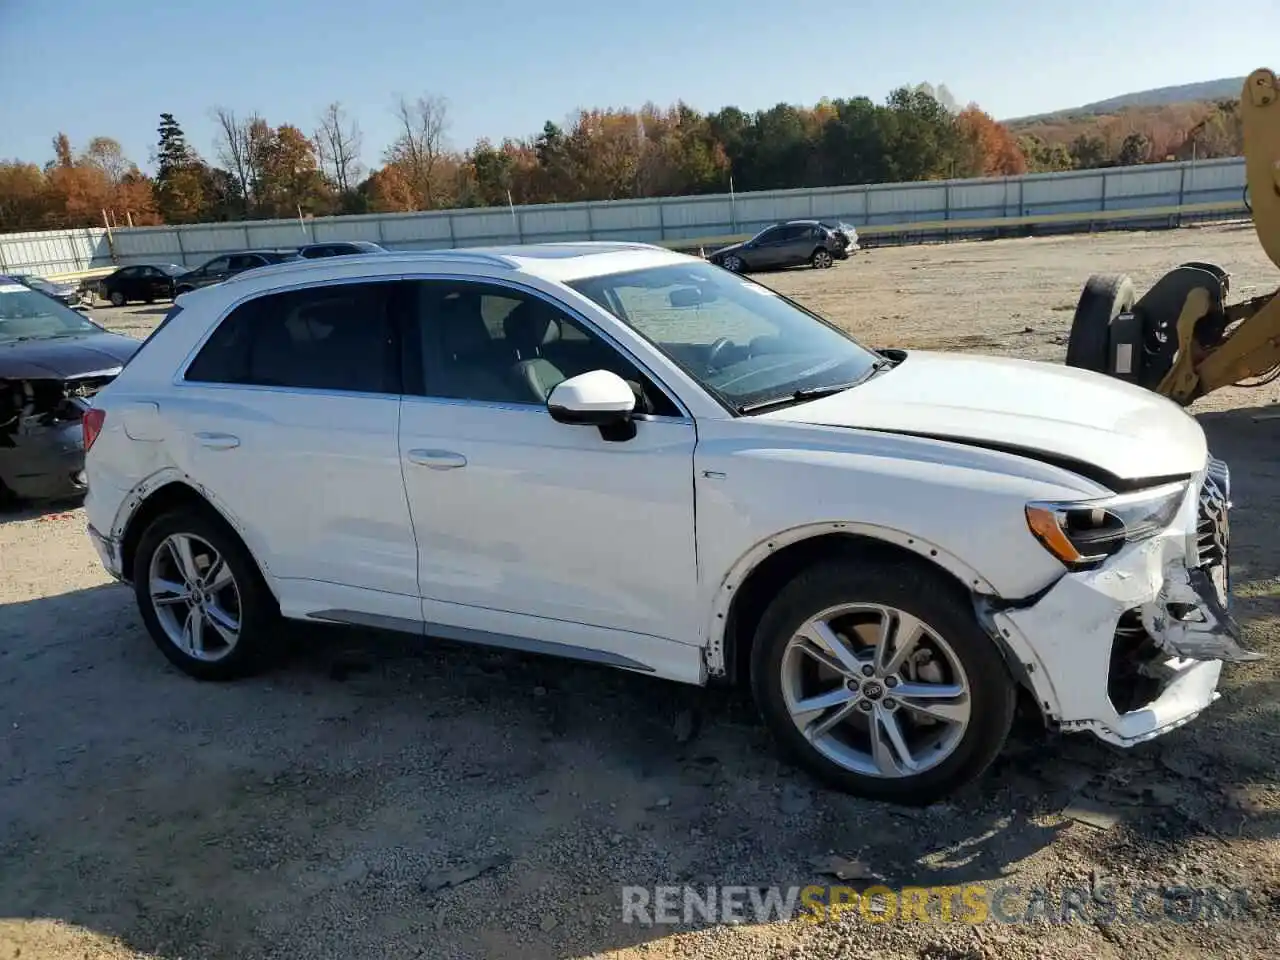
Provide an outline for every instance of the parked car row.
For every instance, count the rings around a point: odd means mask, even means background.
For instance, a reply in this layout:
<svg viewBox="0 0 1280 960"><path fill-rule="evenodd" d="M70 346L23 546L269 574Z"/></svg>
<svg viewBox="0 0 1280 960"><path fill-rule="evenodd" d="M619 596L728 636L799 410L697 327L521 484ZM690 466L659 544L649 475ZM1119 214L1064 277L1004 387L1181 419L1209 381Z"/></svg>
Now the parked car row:
<svg viewBox="0 0 1280 960"><path fill-rule="evenodd" d="M184 293L220 282L257 267L294 260L386 252L380 245L367 241L314 242L295 248L238 251L219 255L193 269L170 263L135 264L122 267L98 281L94 290L97 296L118 307L133 302L153 303L157 300L170 300Z"/></svg>

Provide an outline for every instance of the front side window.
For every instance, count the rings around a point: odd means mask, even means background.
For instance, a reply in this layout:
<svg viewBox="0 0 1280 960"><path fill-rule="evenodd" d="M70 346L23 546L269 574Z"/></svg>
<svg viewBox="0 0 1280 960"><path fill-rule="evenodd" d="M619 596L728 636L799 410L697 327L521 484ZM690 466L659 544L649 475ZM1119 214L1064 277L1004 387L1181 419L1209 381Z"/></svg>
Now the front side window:
<svg viewBox="0 0 1280 960"><path fill-rule="evenodd" d="M387 309L390 283L352 283L262 295L235 308L220 324L187 370L186 381L367 393L399 393L399 357Z"/></svg>
<svg viewBox="0 0 1280 960"><path fill-rule="evenodd" d="M102 332L102 329L56 299L21 284L0 281L0 343L30 340L64 338L93 333Z"/></svg>
<svg viewBox="0 0 1280 960"><path fill-rule="evenodd" d="M197 271L204 274L212 274L226 271L231 260L225 256L211 261Z"/></svg>
<svg viewBox="0 0 1280 960"><path fill-rule="evenodd" d="M835 327L768 288L709 264L699 262L656 267L572 281L568 284L633 328L723 403L741 414L762 406L855 384L874 372L881 358Z"/></svg>
<svg viewBox="0 0 1280 960"><path fill-rule="evenodd" d="M598 369L607 369L631 383L637 394L637 411L670 416L680 414L674 403L624 355L555 305L539 296L496 284L468 281L417 281L407 300L421 354L421 381L412 388L426 396L484 402L544 405L552 389L565 379Z"/></svg>

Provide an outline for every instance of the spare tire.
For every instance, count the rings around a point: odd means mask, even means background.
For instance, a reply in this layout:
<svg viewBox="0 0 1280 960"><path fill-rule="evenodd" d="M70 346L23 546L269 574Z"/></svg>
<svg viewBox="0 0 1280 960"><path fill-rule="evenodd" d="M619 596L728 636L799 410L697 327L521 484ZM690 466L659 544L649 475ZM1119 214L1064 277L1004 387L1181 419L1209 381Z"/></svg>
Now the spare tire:
<svg viewBox="0 0 1280 960"><path fill-rule="evenodd" d="M1109 372L1110 323L1118 314L1131 310L1135 301L1134 285L1127 275L1096 275L1089 278L1079 300L1073 319L1067 347L1066 365L1104 373Z"/></svg>

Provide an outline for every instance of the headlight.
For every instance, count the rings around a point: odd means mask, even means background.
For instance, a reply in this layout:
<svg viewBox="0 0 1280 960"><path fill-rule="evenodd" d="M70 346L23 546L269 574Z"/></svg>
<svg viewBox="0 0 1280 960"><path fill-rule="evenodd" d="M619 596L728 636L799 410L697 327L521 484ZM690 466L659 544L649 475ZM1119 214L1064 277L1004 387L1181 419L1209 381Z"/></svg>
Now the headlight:
<svg viewBox="0 0 1280 960"><path fill-rule="evenodd" d="M1145 539L1164 531L1172 523L1186 496L1189 483L1184 481L1164 485L1146 490L1091 501L1034 501L1025 506L1026 521L1031 531L1045 548L1069 568L1078 569L1096 565L1121 549L1126 544Z"/></svg>

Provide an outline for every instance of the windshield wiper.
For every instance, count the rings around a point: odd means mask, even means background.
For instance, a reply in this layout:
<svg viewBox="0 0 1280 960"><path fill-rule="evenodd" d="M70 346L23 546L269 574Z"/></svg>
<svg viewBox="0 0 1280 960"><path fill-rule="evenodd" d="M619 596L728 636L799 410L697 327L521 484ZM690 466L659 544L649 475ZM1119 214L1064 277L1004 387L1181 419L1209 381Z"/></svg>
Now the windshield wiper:
<svg viewBox="0 0 1280 960"><path fill-rule="evenodd" d="M843 392L857 385L863 381L859 380L850 382L820 387L800 389L789 394L737 406L737 413L742 414L747 414L770 408L817 399Z"/></svg>
<svg viewBox="0 0 1280 960"><path fill-rule="evenodd" d="M870 379L883 370L892 366L894 362L885 356L877 359L863 375L856 380L843 383L810 388L803 388L784 395L741 405L736 408L737 414L744 415L763 410L822 398L840 393L857 386Z"/></svg>

